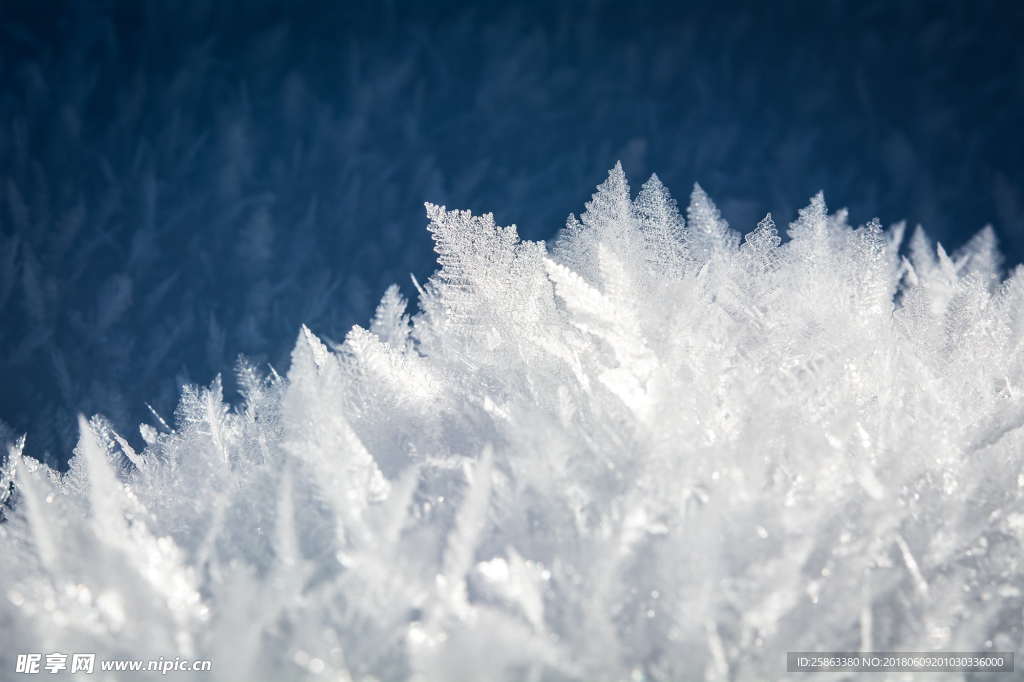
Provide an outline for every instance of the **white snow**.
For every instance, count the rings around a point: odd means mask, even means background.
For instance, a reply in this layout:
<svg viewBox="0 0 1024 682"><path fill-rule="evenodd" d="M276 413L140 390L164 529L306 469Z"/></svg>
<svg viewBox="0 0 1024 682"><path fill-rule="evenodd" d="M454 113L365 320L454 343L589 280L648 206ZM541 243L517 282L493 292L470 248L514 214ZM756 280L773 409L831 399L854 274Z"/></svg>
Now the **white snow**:
<svg viewBox="0 0 1024 682"><path fill-rule="evenodd" d="M80 421L80 442L66 476L50 471L13 442L0 490L13 478L17 490L0 531L0 670L12 670L16 651L92 651L109 658L210 658L216 680L766 680L782 678L787 650L1013 650L1021 647L1024 515L1024 269L1002 280L993 232L987 229L952 257L915 230L907 258L901 256L902 227L848 226L845 211L830 214L820 194L801 212L782 245L770 215L741 241L698 186L683 221L666 189L653 177L634 200L618 165L579 219L572 217L555 245L524 241L492 218L427 205L441 269L420 289L419 312L410 317L398 289L388 289L368 331L358 326L334 349L303 327L286 378L240 363L244 402L226 406L220 383L185 390L173 425L143 425L146 450L137 453L100 417Z"/></svg>

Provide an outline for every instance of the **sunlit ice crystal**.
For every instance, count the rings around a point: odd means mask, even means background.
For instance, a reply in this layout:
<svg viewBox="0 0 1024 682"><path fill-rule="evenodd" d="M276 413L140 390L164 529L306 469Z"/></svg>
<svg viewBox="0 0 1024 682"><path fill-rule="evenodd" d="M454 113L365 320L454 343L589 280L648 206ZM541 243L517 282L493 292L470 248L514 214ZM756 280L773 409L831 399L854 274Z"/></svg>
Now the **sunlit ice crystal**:
<svg viewBox="0 0 1024 682"><path fill-rule="evenodd" d="M904 246L904 226L852 225L818 193L781 236L771 215L743 236L730 228L706 193L696 185L685 213L655 176L634 197L618 164L579 217L571 216L554 243L524 241L492 217L426 205L440 269L418 289L418 309L410 312L397 286L387 290L372 321L335 344L302 327L285 377L239 362L241 401L228 405L220 381L184 390L174 421L141 426L145 449L137 451L101 417L79 420L80 439L69 472L60 475L31 458L31 443L11 442L0 471L0 576L0 670L11 671L18 651L96 652L101 658L210 658L216 679L469 680L772 680L784 676L785 651L1018 649L1021 643L1024 521L1024 270L1004 273L991 227L952 255L917 228Z"/></svg>

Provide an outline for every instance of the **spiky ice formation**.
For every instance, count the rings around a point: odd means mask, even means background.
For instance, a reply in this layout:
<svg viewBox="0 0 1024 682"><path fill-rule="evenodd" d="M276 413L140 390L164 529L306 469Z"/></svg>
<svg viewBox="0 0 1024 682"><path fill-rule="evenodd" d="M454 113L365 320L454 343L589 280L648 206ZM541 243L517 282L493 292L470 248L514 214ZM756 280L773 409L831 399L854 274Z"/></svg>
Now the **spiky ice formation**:
<svg viewBox="0 0 1024 682"><path fill-rule="evenodd" d="M110 658L212 658L217 680L771 680L783 676L786 650L1011 650L1021 647L1024 520L1024 270L1001 282L993 234L987 229L951 258L918 230L900 258L901 225L885 233L876 220L854 230L817 195L800 214L783 245L770 216L740 241L699 186L694 189L685 222L656 176L633 198L618 165L578 219L573 216L552 249L482 216L427 205L441 268L420 291L419 312L411 318L396 287L387 291L368 330L357 326L333 349L303 327L286 378L241 366L244 402L233 410L224 403L220 382L183 393L174 428L142 426L146 449L138 453L101 418L83 422L72 470L60 477L12 446L0 490L16 489L1 526L0 670L12 670L14 651L93 651Z"/></svg>

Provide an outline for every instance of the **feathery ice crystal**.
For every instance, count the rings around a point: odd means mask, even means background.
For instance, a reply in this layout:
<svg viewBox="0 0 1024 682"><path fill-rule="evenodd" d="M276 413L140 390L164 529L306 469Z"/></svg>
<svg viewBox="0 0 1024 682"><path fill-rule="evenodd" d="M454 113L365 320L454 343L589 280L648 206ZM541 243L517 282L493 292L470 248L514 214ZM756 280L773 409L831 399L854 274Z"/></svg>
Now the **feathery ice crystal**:
<svg viewBox="0 0 1024 682"><path fill-rule="evenodd" d="M901 258L901 224L884 233L877 220L855 229L818 194L790 227L783 245L770 215L741 240L697 186L684 219L656 176L633 198L618 165L579 218L572 217L554 245L518 240L515 227L496 227L493 218L427 205L441 269L420 289L419 312L411 318L396 286L387 291L368 330L357 326L334 348L303 327L286 378L240 364L244 401L235 409L224 403L220 381L184 391L174 425L141 426L146 449L138 453L100 417L80 421L80 440L69 473L60 476L23 453L24 440L12 443L0 479L7 520L0 527L0 669L10 671L17 651L95 651L108 657L213 659L215 680L768 680L782 677L786 650L1009 650L1021 648L1024 575L1024 269L1002 281L993 232L987 228L952 258L917 229Z"/></svg>

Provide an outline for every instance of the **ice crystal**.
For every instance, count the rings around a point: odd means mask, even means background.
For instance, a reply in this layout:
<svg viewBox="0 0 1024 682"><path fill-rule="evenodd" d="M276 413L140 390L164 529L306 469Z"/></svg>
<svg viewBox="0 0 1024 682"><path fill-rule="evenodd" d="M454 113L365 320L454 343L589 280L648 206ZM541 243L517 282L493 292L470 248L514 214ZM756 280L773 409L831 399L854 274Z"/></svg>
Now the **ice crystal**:
<svg viewBox="0 0 1024 682"><path fill-rule="evenodd" d="M0 498L7 520L0 528L0 670L13 670L13 651L94 651L110 658L212 658L217 680L765 680L782 678L788 650L1011 650L1021 647L1024 570L1024 269L1002 279L993 230L985 229L960 252L950 256L918 227L902 255L903 226L849 225L845 211L830 213L820 193L790 226L784 244L770 215L741 240L698 185L683 219L665 187L653 176L634 199L618 164L579 218L571 217L554 246L523 240L490 216L426 206L440 268L419 290L419 310L411 316L397 287L387 290L368 330L355 326L340 345L301 328L285 378L240 362L241 405L225 405L221 383L185 389L173 424L143 425L144 451L138 452L100 416L79 422L80 442L66 475L40 465L13 437L0 476ZM131 293L115 282L108 293L118 301Z"/></svg>

